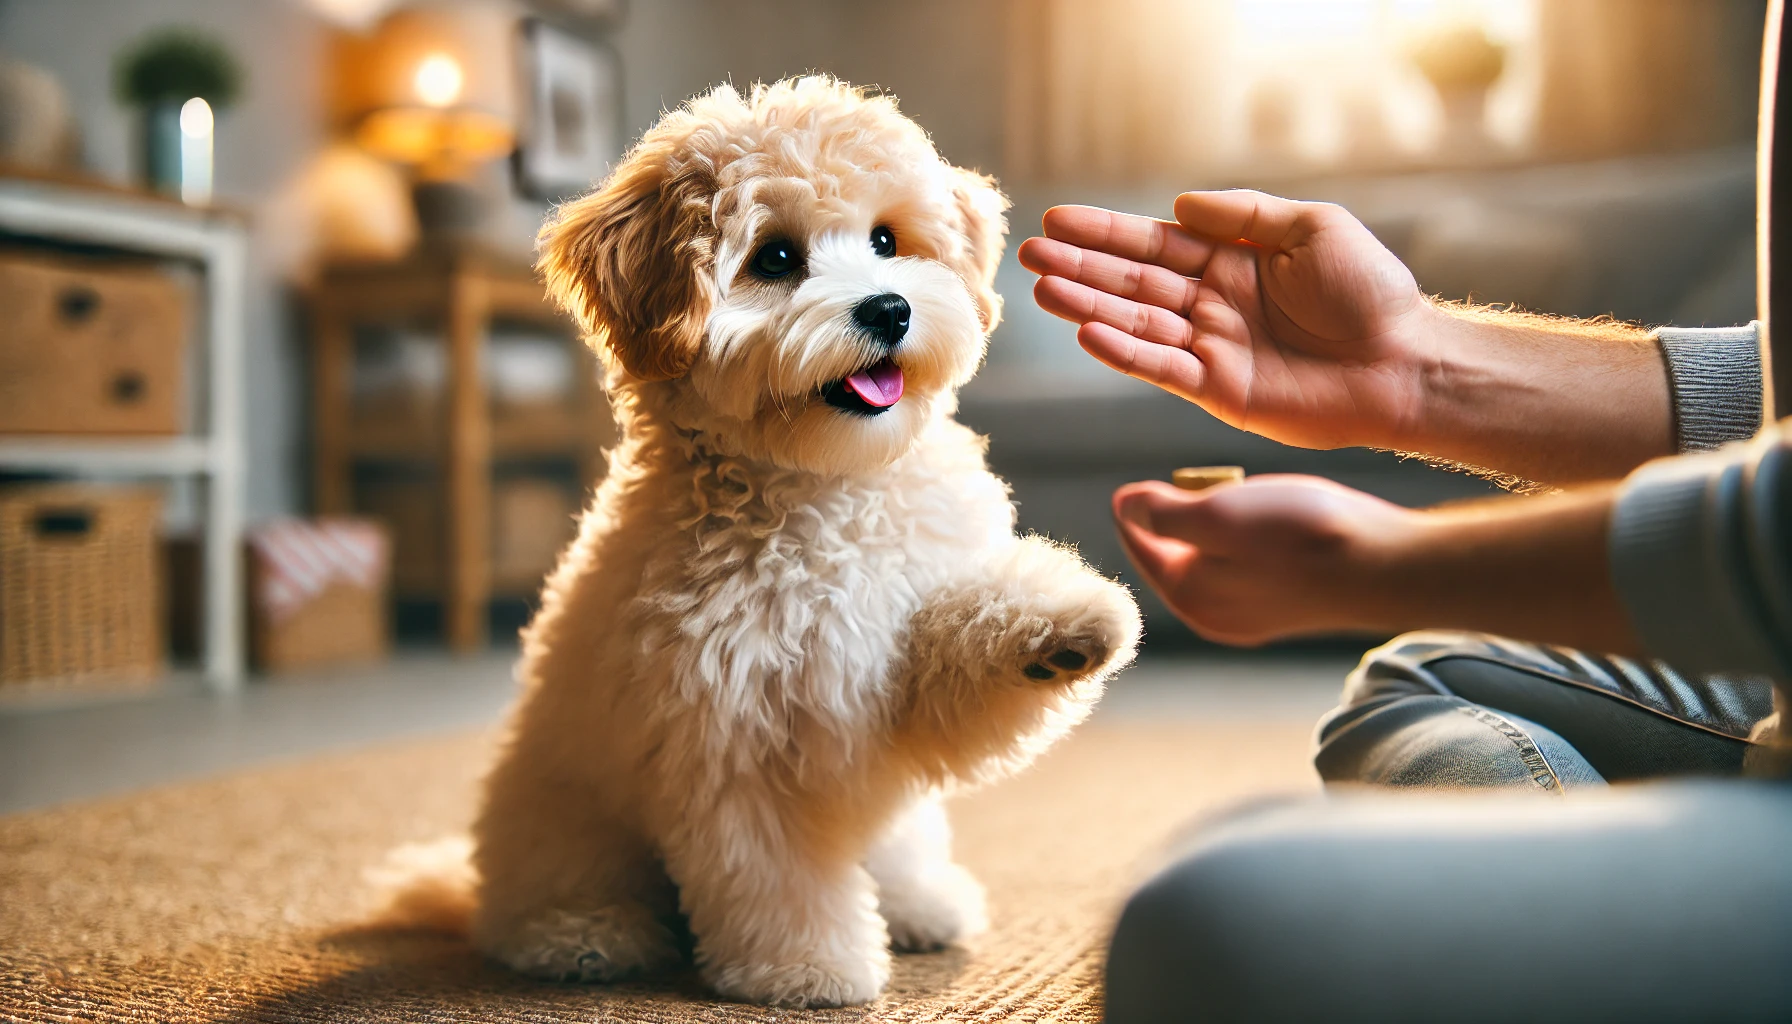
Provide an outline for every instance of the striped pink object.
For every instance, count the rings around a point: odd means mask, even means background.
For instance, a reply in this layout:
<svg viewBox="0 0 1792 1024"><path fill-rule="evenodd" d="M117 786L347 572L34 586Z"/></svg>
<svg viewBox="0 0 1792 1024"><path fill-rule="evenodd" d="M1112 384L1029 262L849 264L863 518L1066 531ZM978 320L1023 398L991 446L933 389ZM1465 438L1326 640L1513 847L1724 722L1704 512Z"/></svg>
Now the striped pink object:
<svg viewBox="0 0 1792 1024"><path fill-rule="evenodd" d="M254 600L274 622L288 618L333 583L342 582L367 588L383 585L389 562L389 544L383 528L368 520L348 518L325 518L306 520L287 518L267 522L248 531L247 543L262 568Z"/></svg>

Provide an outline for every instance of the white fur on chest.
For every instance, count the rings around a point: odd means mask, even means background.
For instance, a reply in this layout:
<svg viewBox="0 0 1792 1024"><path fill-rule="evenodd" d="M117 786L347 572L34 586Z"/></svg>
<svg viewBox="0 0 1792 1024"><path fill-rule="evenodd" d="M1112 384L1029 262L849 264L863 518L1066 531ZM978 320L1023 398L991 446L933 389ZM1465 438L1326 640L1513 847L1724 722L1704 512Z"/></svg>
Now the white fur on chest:
<svg viewBox="0 0 1792 1024"><path fill-rule="evenodd" d="M833 759L816 744L816 730L839 741L831 757L851 757L850 741L870 735L891 709L892 672L902 664L909 621L937 588L971 573L980 557L1013 539L1014 513L1005 485L984 467L980 441L970 431L946 420L899 462L877 473L843 479L784 474L759 480L734 476L746 498L723 513L709 512L680 531L641 594L659 642L640 652L668 669L663 681L683 706L703 712L708 739L748 758L785 744L802 729L805 759Z"/></svg>

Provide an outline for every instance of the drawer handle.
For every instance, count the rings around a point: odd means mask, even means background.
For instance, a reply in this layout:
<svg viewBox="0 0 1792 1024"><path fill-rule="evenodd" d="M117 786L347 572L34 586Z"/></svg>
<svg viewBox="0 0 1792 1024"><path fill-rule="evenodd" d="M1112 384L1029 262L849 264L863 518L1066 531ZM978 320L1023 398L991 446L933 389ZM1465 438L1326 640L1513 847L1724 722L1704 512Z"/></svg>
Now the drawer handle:
<svg viewBox="0 0 1792 1024"><path fill-rule="evenodd" d="M134 371L125 371L114 377L112 383L112 395L115 400L122 403L134 403L142 399L147 389L146 383L141 373Z"/></svg>
<svg viewBox="0 0 1792 1024"><path fill-rule="evenodd" d="M92 530L94 516L90 510L79 508L53 508L40 511L36 515L34 524L36 532L40 537L66 539L82 538Z"/></svg>
<svg viewBox="0 0 1792 1024"><path fill-rule="evenodd" d="M82 323L92 318L99 308L101 301L99 293L88 285L73 285L64 289L58 297L58 307L60 314L65 322L72 325Z"/></svg>

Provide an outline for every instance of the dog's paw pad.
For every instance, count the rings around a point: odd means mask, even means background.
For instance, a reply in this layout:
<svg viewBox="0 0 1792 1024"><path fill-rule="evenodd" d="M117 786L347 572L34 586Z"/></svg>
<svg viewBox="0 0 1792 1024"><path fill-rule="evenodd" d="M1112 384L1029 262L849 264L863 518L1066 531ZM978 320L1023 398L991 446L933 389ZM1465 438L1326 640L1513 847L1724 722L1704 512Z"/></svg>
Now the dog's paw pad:
<svg viewBox="0 0 1792 1024"><path fill-rule="evenodd" d="M1098 669L1108 660L1110 647L1099 638L1087 636L1060 636L1032 651L1023 662L1021 671L1029 679L1041 682L1071 683Z"/></svg>

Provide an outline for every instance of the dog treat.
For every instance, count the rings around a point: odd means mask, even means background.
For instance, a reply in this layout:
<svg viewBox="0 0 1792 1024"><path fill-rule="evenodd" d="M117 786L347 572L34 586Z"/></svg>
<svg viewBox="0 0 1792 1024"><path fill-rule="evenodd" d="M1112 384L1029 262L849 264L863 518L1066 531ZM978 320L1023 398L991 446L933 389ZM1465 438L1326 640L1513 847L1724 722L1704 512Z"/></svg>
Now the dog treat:
<svg viewBox="0 0 1792 1024"><path fill-rule="evenodd" d="M1237 466L1182 467L1173 471L1172 482L1176 487L1191 491L1198 491L1222 484L1241 481L1245 475L1244 468Z"/></svg>

